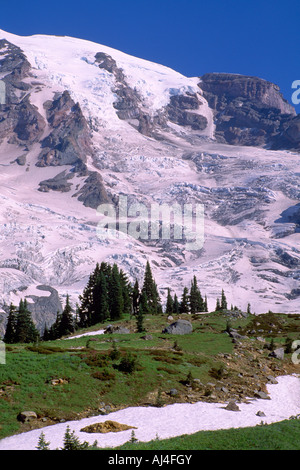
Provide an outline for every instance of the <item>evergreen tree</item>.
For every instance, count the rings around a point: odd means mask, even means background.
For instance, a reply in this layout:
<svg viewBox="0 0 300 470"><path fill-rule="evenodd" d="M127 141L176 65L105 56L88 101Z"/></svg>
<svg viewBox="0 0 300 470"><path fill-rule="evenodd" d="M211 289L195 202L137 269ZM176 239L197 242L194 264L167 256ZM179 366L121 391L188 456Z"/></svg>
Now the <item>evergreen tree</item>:
<svg viewBox="0 0 300 470"><path fill-rule="evenodd" d="M147 304L147 309L149 313L154 314L161 313L162 309L160 301L160 297L159 295L157 286L153 278L151 269L149 261L147 261L145 271L144 277L144 281L141 293L146 295L148 306Z"/></svg>
<svg viewBox="0 0 300 470"><path fill-rule="evenodd" d="M121 318L123 311L124 304L123 301L123 297L122 288L121 284L119 271L117 266L118 265L114 264L112 270L111 277L111 281L109 287L110 311L110 316L111 320L117 320Z"/></svg>
<svg viewBox="0 0 300 470"><path fill-rule="evenodd" d="M174 296L173 307L173 313L175 314L179 314L180 312L180 305L176 294L176 292Z"/></svg>
<svg viewBox="0 0 300 470"><path fill-rule="evenodd" d="M166 305L166 309L165 313L168 314L172 314L173 312L173 306L174 304L173 299L170 292L170 288L168 288L167 301Z"/></svg>
<svg viewBox="0 0 300 470"><path fill-rule="evenodd" d="M133 314L136 316L138 313L139 301L140 297L139 284L137 278L136 280L133 288L132 297L132 306Z"/></svg>
<svg viewBox="0 0 300 470"><path fill-rule="evenodd" d="M50 332L47 326L47 324L45 324L43 333L42 337L42 341L46 341L50 340Z"/></svg>
<svg viewBox="0 0 300 470"><path fill-rule="evenodd" d="M189 302L188 289L189 288L185 287L184 288L180 304L180 313L189 313Z"/></svg>
<svg viewBox="0 0 300 470"><path fill-rule="evenodd" d="M119 275L120 275L120 281L122 290L123 300L123 312L129 314L131 314L132 306L132 288L127 276L123 271L121 268Z"/></svg>
<svg viewBox="0 0 300 470"><path fill-rule="evenodd" d="M70 432L70 428L71 427L67 426L63 441L64 445L64 447L60 449L63 450L84 450L88 448L88 444L85 440L82 444L79 439L75 434L75 431Z"/></svg>
<svg viewBox="0 0 300 470"><path fill-rule="evenodd" d="M197 284L197 280L195 275L191 284L189 302L190 300L190 310L191 314L204 310L204 304L202 296Z"/></svg>
<svg viewBox="0 0 300 470"><path fill-rule="evenodd" d="M79 326L84 328L92 325L92 313L94 305L93 297L95 284L96 284L96 279L99 274L99 266L97 263L95 270L91 274L82 295L79 296L80 304L78 312L79 316Z"/></svg>
<svg viewBox="0 0 300 470"><path fill-rule="evenodd" d="M50 442L48 442L46 441L44 433L42 432L39 437L38 444L36 448L38 450L50 450L49 448Z"/></svg>
<svg viewBox="0 0 300 470"><path fill-rule="evenodd" d="M61 315L59 311L57 313L56 320L51 326L49 330L48 337L49 340L54 340L59 338L60 336L60 331Z"/></svg>
<svg viewBox="0 0 300 470"><path fill-rule="evenodd" d="M207 297L205 294L204 307L204 312L208 312L208 306Z"/></svg>
<svg viewBox="0 0 300 470"><path fill-rule="evenodd" d="M30 311L28 309L26 298L23 302L22 298L20 301L16 319L16 335L15 342L27 343L34 342L39 338L39 334L32 320Z"/></svg>
<svg viewBox="0 0 300 470"><path fill-rule="evenodd" d="M93 321L93 323L100 323L104 321L109 318L110 313L109 312L108 291L106 279L105 275L103 271L100 271L99 278L97 284L95 285L93 299L95 311Z"/></svg>
<svg viewBox="0 0 300 470"><path fill-rule="evenodd" d="M144 306L140 305L138 310L137 317L137 329L138 333L145 331L144 326L144 314L143 307Z"/></svg>
<svg viewBox="0 0 300 470"><path fill-rule="evenodd" d="M220 307L222 310L226 310L227 308L227 300L223 289L222 288L221 299L221 303Z"/></svg>
<svg viewBox="0 0 300 470"><path fill-rule="evenodd" d="M59 337L70 334L70 333L74 332L75 329L74 324L74 319L72 313L72 309L70 305L69 299L69 295L67 295L66 302L66 304L63 311L60 319L59 330Z"/></svg>
<svg viewBox="0 0 300 470"><path fill-rule="evenodd" d="M10 305L8 319L5 334L3 340L6 344L11 344L16 342L16 331L17 319L16 306L15 306L11 303Z"/></svg>
<svg viewBox="0 0 300 470"><path fill-rule="evenodd" d="M148 301L147 296L145 292L146 291L142 291L141 295L140 296L138 310L139 312L139 309L142 309L144 315L148 314L149 312Z"/></svg>
<svg viewBox="0 0 300 470"><path fill-rule="evenodd" d="M221 309L220 301L218 297L216 301L216 306L215 311L220 311Z"/></svg>

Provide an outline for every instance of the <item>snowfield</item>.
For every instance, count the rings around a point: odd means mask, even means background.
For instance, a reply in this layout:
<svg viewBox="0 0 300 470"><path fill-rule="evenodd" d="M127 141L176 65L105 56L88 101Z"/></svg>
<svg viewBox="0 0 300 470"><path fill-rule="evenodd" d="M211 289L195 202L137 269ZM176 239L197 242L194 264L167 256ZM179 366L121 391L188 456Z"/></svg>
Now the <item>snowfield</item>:
<svg viewBox="0 0 300 470"><path fill-rule="evenodd" d="M130 440L131 430L114 433L103 434L99 433L87 433L79 431L85 426L110 420L136 427L134 431L137 439L146 442L157 438L164 439L185 434L191 434L204 430L212 430L249 427L258 425L262 422L268 424L288 419L293 416L299 415L300 409L300 397L299 376L292 375L277 377L278 383L267 386L271 400L259 399L252 399L247 403L238 404L240 411L229 411L225 409L226 403L210 403L200 402L192 404L174 404L162 408L148 407L132 407L108 414L85 419L57 424L6 438L0 441L0 450L35 450L41 432L45 433L45 439L50 442L50 449L54 450L63 447L63 439L68 425L81 442L86 441L92 445L96 439L99 447L116 447ZM264 412L265 417L257 416L258 411Z"/></svg>
<svg viewBox="0 0 300 470"><path fill-rule="evenodd" d="M92 135L95 157L87 160L88 170L100 172L109 196L127 195L130 202L181 204L202 204L204 208L204 247L197 251L189 251L184 240L163 240L146 241L129 236L125 239L98 239L96 230L100 214L94 209L84 206L74 195L85 179L77 175L71 180L72 186L70 192L38 191L39 183L71 169L67 165L39 167L35 166L41 145L35 143L29 152L4 141L0 147L1 188L0 235L0 308L29 294L41 284L49 285L57 290L63 303L67 292L75 305L96 263L102 261L117 262L133 282L137 279L142 282L145 262L149 259L164 302L168 286L181 298L183 286L189 286L192 278L196 274L202 295L207 295L209 309L213 310L223 287L229 303L245 310L251 303L251 311L258 314L268 312L299 313L300 235L297 218L300 189L299 183L300 165L299 154L287 151L272 151L262 148L234 146L218 143L214 139L214 128L212 112L202 94L198 77L186 77L170 68L128 55L102 45L75 38L37 35L28 37L21 37L0 30L0 36L21 48L31 64L35 82L43 84L30 95L30 100L45 118L44 103L67 89L75 102L79 103ZM149 116L164 109L172 97L197 93L202 104L195 112L207 117L207 128L200 132L169 122L169 129L158 128L160 138L156 139L138 132L134 123L119 118L113 105L117 99L115 92L116 82L112 73L98 67L94 55L99 52L111 55L132 89L136 91ZM26 166L17 165L14 160L26 152ZM43 135L50 132L47 124Z"/></svg>

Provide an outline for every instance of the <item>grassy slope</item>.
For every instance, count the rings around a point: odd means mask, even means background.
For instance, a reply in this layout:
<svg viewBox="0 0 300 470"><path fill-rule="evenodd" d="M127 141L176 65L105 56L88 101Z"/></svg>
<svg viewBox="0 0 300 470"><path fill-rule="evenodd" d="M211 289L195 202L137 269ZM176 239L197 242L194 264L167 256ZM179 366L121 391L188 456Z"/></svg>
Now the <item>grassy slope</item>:
<svg viewBox="0 0 300 470"><path fill-rule="evenodd" d="M178 336L161 334L162 328L167 324L165 316L149 317L145 322L147 332L152 334L153 340L141 340L142 334L134 333L127 335L111 335L64 340L42 343L38 346L18 345L7 346L6 365L0 365L0 438L28 429L16 420L19 411L32 410L38 414L39 418L46 417L48 422L42 424L40 419L32 425L37 426L48 425L63 419L69 420L97 414L103 403L111 405L113 409L130 405L149 404L155 405L161 390L164 403L191 400L191 394L196 393L194 401L200 392L191 388L187 389L185 382L188 373L205 384L220 379L212 374L224 366L224 360L219 359L223 354L230 355L232 359L224 380L228 379L229 384L239 379L238 374L241 369L245 371L245 364L241 365L235 355L234 345L228 335L224 334L227 321L223 315L211 314L192 318L194 331L192 335ZM284 325L280 325L282 333L275 336L276 344L281 344L288 335L294 338L299 336L299 319L284 316ZM132 374L126 374L118 369L119 362L129 351L136 359L136 368ZM251 329L255 328L252 317L245 319L231 320L232 326L246 330L251 320ZM112 359L109 355L113 349L112 337L115 342L120 357ZM123 319L122 324L135 331L135 320ZM172 388L178 389L178 396L172 399L166 392ZM63 379L63 383L53 386L51 381L58 378ZM195 435L196 443L187 443L188 447L202 445ZM182 446L189 437L184 437L178 440ZM207 442L215 439L208 433ZM265 332L265 336L270 335L269 325ZM258 334L262 335L262 322ZM242 355L247 359L247 353L242 351ZM291 422L286 426L298 426ZM100 328L104 325L96 325L95 330ZM173 349L176 341L178 349ZM167 445L174 445L169 440ZM238 386L243 387L242 381Z"/></svg>

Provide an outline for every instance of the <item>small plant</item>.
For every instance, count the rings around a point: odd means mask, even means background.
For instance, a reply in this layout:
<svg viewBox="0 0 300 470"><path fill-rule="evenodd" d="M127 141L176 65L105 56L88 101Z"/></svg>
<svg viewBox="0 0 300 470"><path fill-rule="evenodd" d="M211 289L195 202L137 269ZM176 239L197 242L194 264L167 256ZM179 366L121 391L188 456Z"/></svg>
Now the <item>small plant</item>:
<svg viewBox="0 0 300 470"><path fill-rule="evenodd" d="M40 435L38 442L38 444L36 448L38 450L50 450L49 448L50 442L48 442L45 440L45 436L43 432Z"/></svg>
<svg viewBox="0 0 300 470"><path fill-rule="evenodd" d="M159 408L163 407L164 402L163 404L162 393L160 389L159 389L157 393L156 402L155 401L155 406Z"/></svg>
<svg viewBox="0 0 300 470"><path fill-rule="evenodd" d="M75 436L75 431L70 432L70 428L68 425L64 436L64 447L60 449L63 450L84 450L88 448L89 446L88 442L84 441L83 443L80 443L79 438Z"/></svg>
<svg viewBox="0 0 300 470"><path fill-rule="evenodd" d="M137 364L137 359L129 352L127 352L125 356L122 358L118 367L119 371L126 373L131 374L136 370Z"/></svg>
<svg viewBox="0 0 300 470"><path fill-rule="evenodd" d="M121 354L117 347L116 343L117 342L113 341L112 348L109 354L109 356L111 360L117 360L119 359Z"/></svg>
<svg viewBox="0 0 300 470"><path fill-rule="evenodd" d="M225 368L222 364L219 368L212 368L209 372L210 376L218 380L222 379L226 374Z"/></svg>
<svg viewBox="0 0 300 470"><path fill-rule="evenodd" d="M173 345L172 349L176 351L182 351L182 349L178 344L177 340L176 339Z"/></svg>
<svg viewBox="0 0 300 470"><path fill-rule="evenodd" d="M139 442L138 441L138 440L135 435L135 433L132 429L130 441L128 442L133 443Z"/></svg>

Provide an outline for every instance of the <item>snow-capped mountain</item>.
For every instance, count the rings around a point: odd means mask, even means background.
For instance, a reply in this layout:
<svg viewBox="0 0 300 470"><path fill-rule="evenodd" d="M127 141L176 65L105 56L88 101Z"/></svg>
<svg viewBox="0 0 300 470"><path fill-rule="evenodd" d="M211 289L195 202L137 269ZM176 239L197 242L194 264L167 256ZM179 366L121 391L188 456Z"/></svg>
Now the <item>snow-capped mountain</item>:
<svg viewBox="0 0 300 470"><path fill-rule="evenodd" d="M42 36L20 37L0 30L0 82L5 88L5 102L0 105L0 223L0 285L3 329L6 306L26 296L39 326L54 320L60 301L68 293L75 304L97 262L117 262L132 279L142 280L146 259L150 261L163 298L168 286L179 296L195 274L202 293L207 295L210 310L224 287L229 302L245 310L249 301L253 312L299 312L300 249L299 245L300 197L299 175L300 121L293 108L282 97L277 86L262 79L232 74L211 74L189 78L167 67L130 56L119 51L87 41L68 37ZM204 207L204 244L195 250L188 249L186 240L162 239L145 240L131 235L99 237L97 226L101 217L97 207L104 203L116 208L120 195L127 198L129 204L143 203L147 208L154 204L198 204Z"/></svg>

